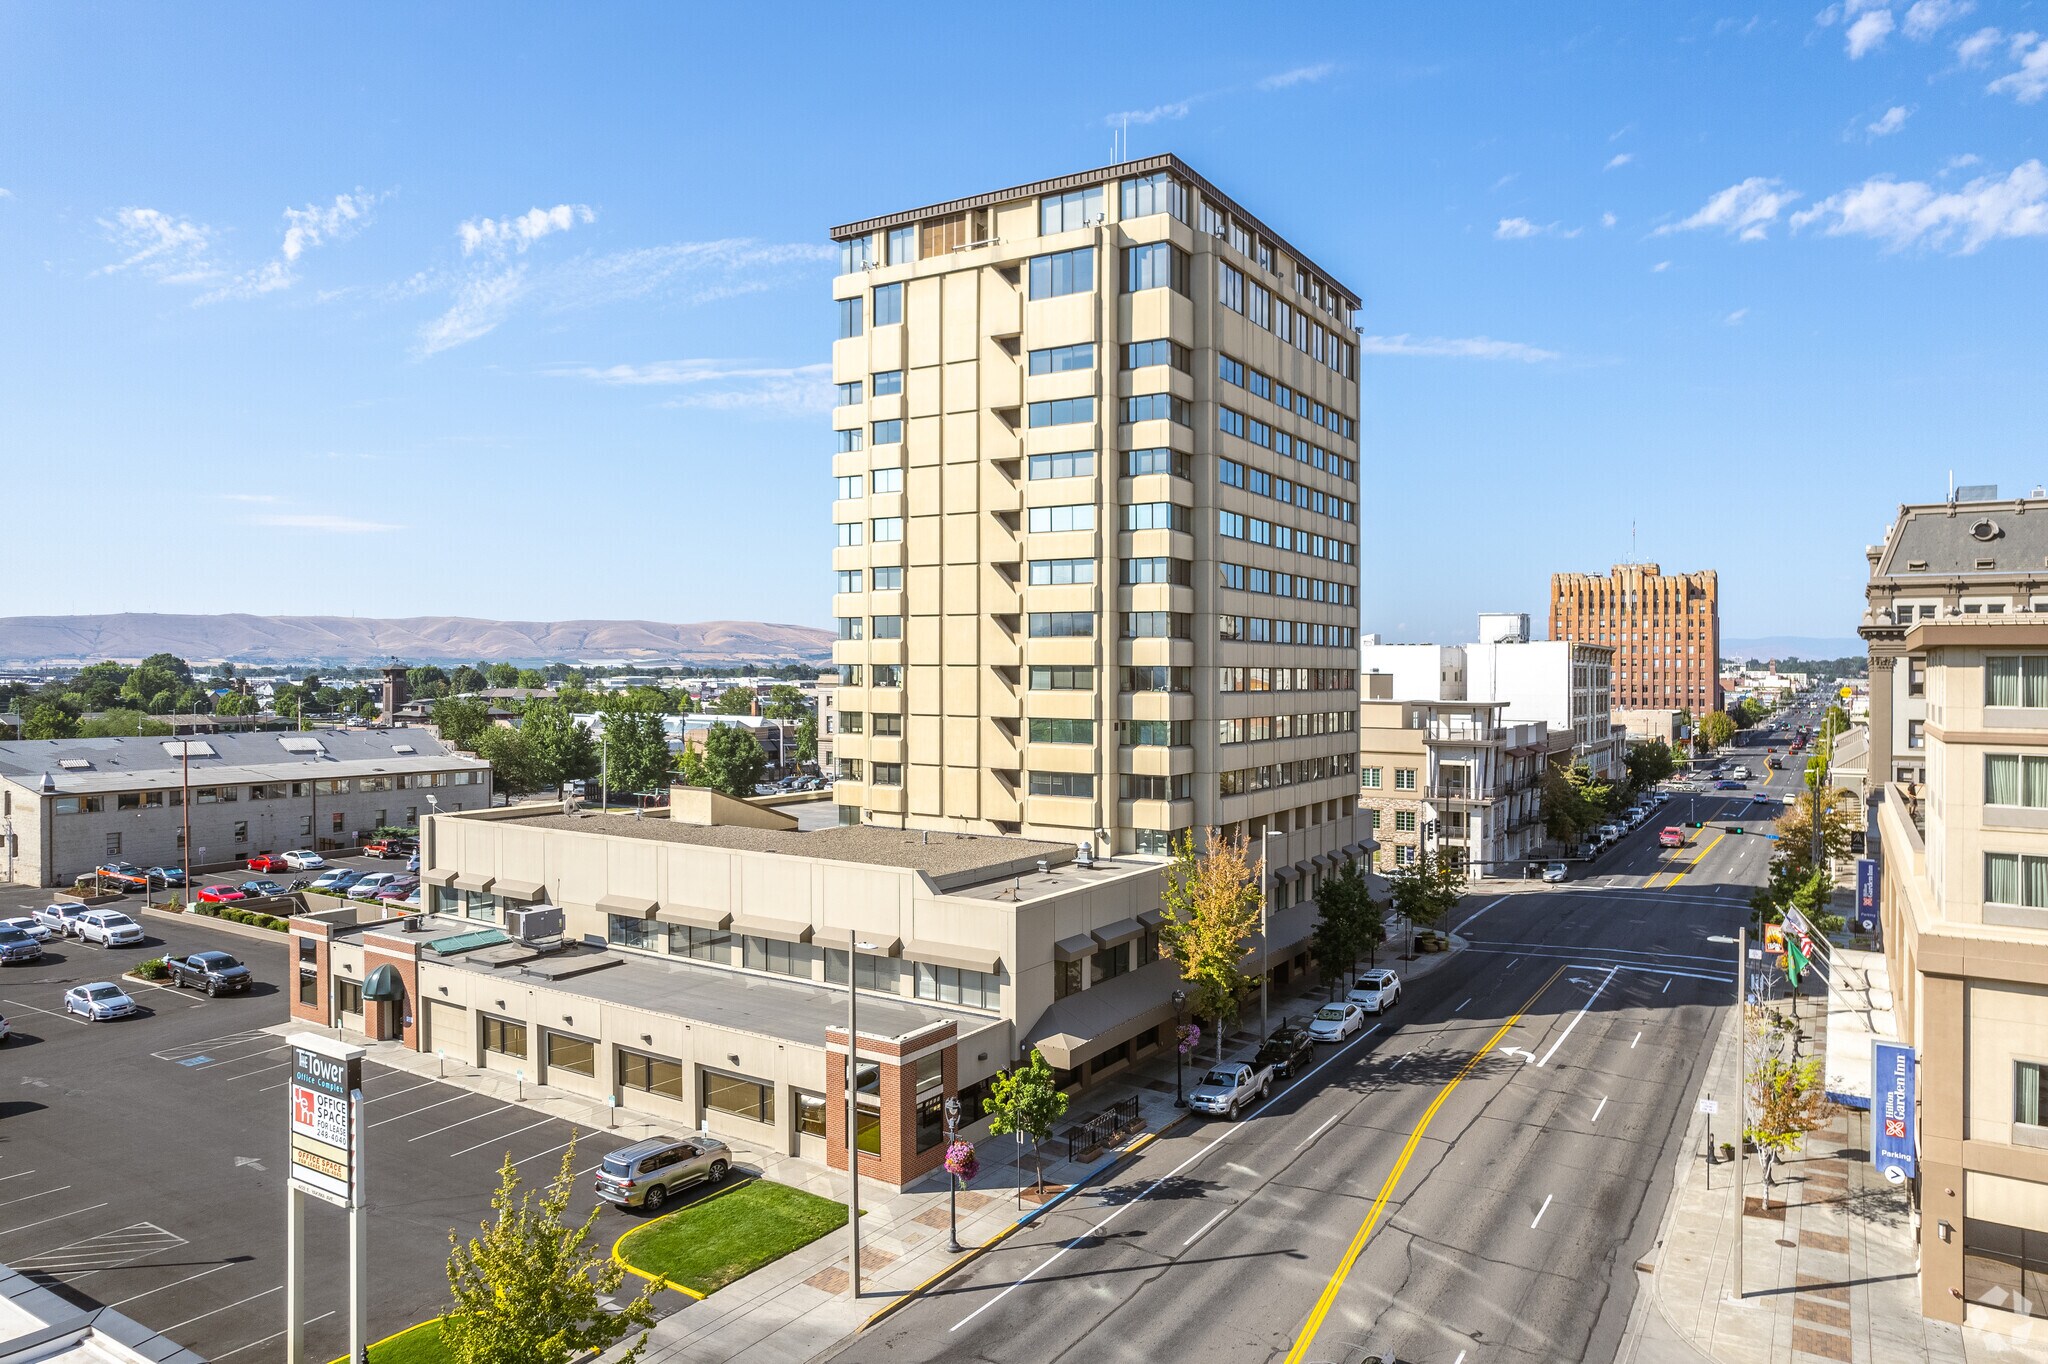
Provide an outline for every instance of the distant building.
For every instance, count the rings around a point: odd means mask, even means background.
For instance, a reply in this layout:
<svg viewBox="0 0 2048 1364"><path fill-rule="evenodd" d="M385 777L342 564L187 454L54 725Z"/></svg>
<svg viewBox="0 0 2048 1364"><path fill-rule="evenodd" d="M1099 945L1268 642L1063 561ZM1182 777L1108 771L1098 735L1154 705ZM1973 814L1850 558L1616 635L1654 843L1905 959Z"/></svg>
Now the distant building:
<svg viewBox="0 0 2048 1364"><path fill-rule="evenodd" d="M1394 694L1391 676L1367 674L1362 678L1367 694L1360 707L1361 803L1379 846L1372 863L1381 870L1412 864L1424 850L1465 866L1477 877L1517 876L1544 844L1540 788L1550 746L1544 722L1504 723L1505 702L1402 699Z"/></svg>
<svg viewBox="0 0 2048 1364"><path fill-rule="evenodd" d="M1684 711L1648 708L1616 709L1609 715L1612 728L1625 732L1626 742L1659 741L1676 750L1691 736L1684 723Z"/></svg>
<svg viewBox="0 0 2048 1364"><path fill-rule="evenodd" d="M1615 704L1627 708L1681 708L1699 716L1723 707L1718 675L1720 638L1717 575L1713 570L1664 576L1656 563L1615 565L1607 576L1560 572L1551 578L1550 639L1596 644L1613 649L1612 681Z"/></svg>

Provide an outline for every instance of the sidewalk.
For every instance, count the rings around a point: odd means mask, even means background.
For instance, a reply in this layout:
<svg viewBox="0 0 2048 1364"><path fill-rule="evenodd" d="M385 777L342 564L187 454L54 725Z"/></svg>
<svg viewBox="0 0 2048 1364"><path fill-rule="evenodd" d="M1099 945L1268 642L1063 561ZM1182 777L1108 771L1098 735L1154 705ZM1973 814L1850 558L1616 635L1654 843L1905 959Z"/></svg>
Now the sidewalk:
<svg viewBox="0 0 2048 1364"><path fill-rule="evenodd" d="M1888 1185L1868 1161L1870 1112L1839 1108L1828 1124L1811 1133L1800 1155L1777 1166L1775 1187L1765 1191L1758 1157L1746 1159L1747 1191L1741 1230L1745 1295L1731 1297L1735 1232L1733 1164L1708 1164L1702 1154L1710 1121L1716 1145L1735 1136L1737 1017L1732 1012L1717 1044L1701 1094L1716 1098L1721 1110L1711 1119L1695 1111L1688 1125L1658 1243L1638 1268L1639 1289L1616 1364L1820 1364L1983 1364L2044 1358L2042 1347L1927 1319L1920 1314L1915 1235L1905 1190ZM1825 1050L1826 1024L1811 996L1801 1003L1806 1035L1800 1054Z"/></svg>

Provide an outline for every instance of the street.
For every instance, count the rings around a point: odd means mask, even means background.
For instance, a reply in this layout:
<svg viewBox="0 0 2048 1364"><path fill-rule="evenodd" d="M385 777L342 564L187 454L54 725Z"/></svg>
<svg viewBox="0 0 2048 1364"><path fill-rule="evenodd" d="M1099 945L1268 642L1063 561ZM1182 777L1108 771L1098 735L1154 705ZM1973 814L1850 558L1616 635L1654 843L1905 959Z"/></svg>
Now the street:
<svg viewBox="0 0 2048 1364"><path fill-rule="evenodd" d="M1394 1010L1237 1124L1188 1121L1097 1186L1074 1196L839 1352L838 1359L1357 1361L1373 1353L1415 1364L1612 1359L1634 1294L1634 1263L1652 1248L1678 1140L1734 984L1734 936L1775 845L1749 815L1748 792L1698 796L1698 816L1724 826L1689 832L1688 847L1659 849L1658 829L1689 817L1678 795L1613 850L1560 887L1492 896L1476 890L1448 925L1472 942L1462 955L1414 984ZM1765 772L1785 792L1788 774Z"/></svg>

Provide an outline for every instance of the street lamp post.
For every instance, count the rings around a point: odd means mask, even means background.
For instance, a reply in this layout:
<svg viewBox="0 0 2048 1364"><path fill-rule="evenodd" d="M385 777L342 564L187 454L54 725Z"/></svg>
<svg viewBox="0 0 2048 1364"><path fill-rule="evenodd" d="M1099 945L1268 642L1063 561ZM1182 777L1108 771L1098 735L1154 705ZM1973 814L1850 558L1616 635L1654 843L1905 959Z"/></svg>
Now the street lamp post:
<svg viewBox="0 0 2048 1364"><path fill-rule="evenodd" d="M1261 894L1260 898L1261 938L1260 958L1261 964L1260 991L1262 1041L1269 1034L1268 1000L1270 977L1270 955L1269 908L1272 887L1270 850L1276 838L1284 841L1285 835L1269 828L1265 833L1261 849Z"/></svg>
<svg viewBox="0 0 2048 1364"><path fill-rule="evenodd" d="M860 1295L860 1239L858 1179L858 1098L859 1084L857 1034L857 995L858 953L863 950L874 951L875 944L857 939L857 930L849 929L847 1038L848 1046L846 1093L846 1138L849 1180L848 1191L849 1224L851 1239L849 1282L851 1299L857 1301Z"/></svg>
<svg viewBox="0 0 2048 1364"><path fill-rule="evenodd" d="M959 1254L964 1250L957 1238L957 1194L959 1178L949 1172L949 1253ZM945 1119L948 1154L957 1137L961 1105L958 1097L949 1097L944 1100L943 1108Z"/></svg>
<svg viewBox="0 0 2048 1364"><path fill-rule="evenodd" d="M1182 1013L1186 1000L1186 991L1176 989L1171 996L1175 1014L1176 1082L1176 1108L1187 1108L1187 1102L1183 1093L1183 1073L1185 1050L1182 1040Z"/></svg>

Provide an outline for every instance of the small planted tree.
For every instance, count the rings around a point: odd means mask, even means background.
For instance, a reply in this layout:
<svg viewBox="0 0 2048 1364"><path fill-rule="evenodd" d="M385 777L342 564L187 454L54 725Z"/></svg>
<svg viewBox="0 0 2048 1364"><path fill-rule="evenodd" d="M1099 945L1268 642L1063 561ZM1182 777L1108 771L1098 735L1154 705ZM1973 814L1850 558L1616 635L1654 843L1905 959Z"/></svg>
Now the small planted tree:
<svg viewBox="0 0 2048 1364"><path fill-rule="evenodd" d="M1244 940L1258 928L1260 892L1244 838L1225 839L1214 829L1209 829L1200 852L1195 849L1192 834L1184 833L1175 845L1174 862L1168 869L1162 894L1161 944L1191 986L1195 1012L1217 1023L1217 1059L1220 1063L1223 1036L1236 1017L1248 982L1243 968Z"/></svg>
<svg viewBox="0 0 2048 1364"><path fill-rule="evenodd" d="M1792 1060L1768 1051L1752 1068L1748 1077L1748 1120L1743 1135L1756 1146L1763 1159L1766 1194L1772 1184L1775 1165L1796 1152L1807 1133L1827 1122L1834 1109L1825 1094L1822 1058L1815 1056Z"/></svg>
<svg viewBox="0 0 2048 1364"><path fill-rule="evenodd" d="M984 1111L990 1118L990 1132L994 1135L1017 1134L1032 1143L1036 1186L1038 1191L1043 1191L1041 1145L1052 1136L1053 1126L1066 1112L1069 1097L1058 1089L1052 1069L1035 1047L1026 1065L997 1074L991 1083L991 1095L983 1101Z"/></svg>
<svg viewBox="0 0 2048 1364"><path fill-rule="evenodd" d="M616 1296L626 1274L623 1266L590 1241L597 1208L578 1224L564 1220L574 1186L576 1146L572 1140L557 1174L542 1192L521 1191L521 1179L508 1153L491 1204L496 1217L465 1243L451 1230L447 1273L453 1302L439 1317L441 1340L448 1355L461 1364L561 1364L617 1345L637 1330L639 1337L617 1360L626 1364L640 1359L654 1318L651 1281L637 1296L608 1309L604 1299Z"/></svg>
<svg viewBox="0 0 2048 1364"><path fill-rule="evenodd" d="M1463 865L1426 849L1420 851L1415 861L1388 873L1392 908L1408 920L1410 927L1410 954L1414 949L1414 935L1417 928L1432 929L1455 907L1465 885L1466 875Z"/></svg>
<svg viewBox="0 0 2048 1364"><path fill-rule="evenodd" d="M1321 915L1310 940L1323 983L1334 988L1362 954L1376 949L1384 937L1384 923L1380 908L1372 899L1363 877L1354 864L1347 864L1325 879L1316 901Z"/></svg>

